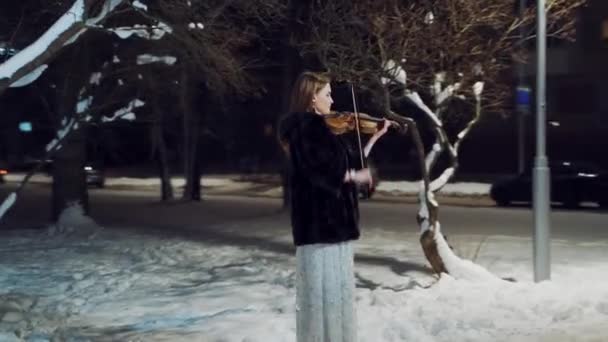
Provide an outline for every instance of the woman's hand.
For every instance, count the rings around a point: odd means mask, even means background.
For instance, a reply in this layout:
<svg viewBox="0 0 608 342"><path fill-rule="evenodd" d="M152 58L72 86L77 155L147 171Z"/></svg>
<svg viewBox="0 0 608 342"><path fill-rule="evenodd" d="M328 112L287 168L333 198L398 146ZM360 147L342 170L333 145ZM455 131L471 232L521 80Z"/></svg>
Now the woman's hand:
<svg viewBox="0 0 608 342"><path fill-rule="evenodd" d="M393 123L392 121L385 119L384 118L384 122L382 128L375 133L369 140L364 149L364 154L366 158L368 157L371 150L374 145L378 139L380 139L388 130L388 129Z"/></svg>
<svg viewBox="0 0 608 342"><path fill-rule="evenodd" d="M383 127L372 136L376 137L376 140L383 136L388 130L388 129L393 123L387 119L384 119Z"/></svg>
<svg viewBox="0 0 608 342"><path fill-rule="evenodd" d="M355 171L355 170L348 170L345 176L345 182L352 182L358 184L358 185L363 184L371 184L372 182L372 177L371 172L369 168L366 168Z"/></svg>

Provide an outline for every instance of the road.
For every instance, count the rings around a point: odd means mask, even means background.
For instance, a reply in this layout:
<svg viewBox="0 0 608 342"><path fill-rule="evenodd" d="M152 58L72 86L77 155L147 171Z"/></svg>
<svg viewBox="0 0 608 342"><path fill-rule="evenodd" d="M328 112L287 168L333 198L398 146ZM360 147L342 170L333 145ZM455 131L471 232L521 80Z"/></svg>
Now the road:
<svg viewBox="0 0 608 342"><path fill-rule="evenodd" d="M91 206L91 216L104 227L137 227L164 231L189 230L203 231L207 228L226 226L247 228L255 223L256 230L262 229L270 233L284 234L289 225L289 214L280 210L281 202L275 198L239 196L207 196L201 202L189 203L178 202L167 204L159 203L157 192L146 190L91 189L89 193ZM497 235L531 237L533 230L533 217L530 208L511 208L452 206L441 206L440 211L443 232L449 236L458 235ZM551 218L553 238L580 241L594 241L600 239L608 239L608 212L593 209L571 210L553 209ZM362 229L370 231L379 230L414 233L418 230L415 220L418 205L400 202L372 201L361 202ZM34 184L27 187L17 203L0 223L0 229L40 228L47 225L50 214L50 186ZM0 187L0 198L4 199L13 186L7 183Z"/></svg>

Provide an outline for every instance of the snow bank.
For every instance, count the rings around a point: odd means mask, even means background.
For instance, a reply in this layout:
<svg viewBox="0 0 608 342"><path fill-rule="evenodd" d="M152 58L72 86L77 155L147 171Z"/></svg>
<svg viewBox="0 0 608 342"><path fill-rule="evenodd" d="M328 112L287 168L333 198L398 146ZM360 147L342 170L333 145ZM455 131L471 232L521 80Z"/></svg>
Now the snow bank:
<svg viewBox="0 0 608 342"><path fill-rule="evenodd" d="M48 234L51 236L62 234L77 235L85 235L91 237L102 228L90 217L85 215L82 206L77 202L73 202L64 209L60 215L56 223L48 227Z"/></svg>
<svg viewBox="0 0 608 342"><path fill-rule="evenodd" d="M468 182L459 182L455 183L447 183L439 193L442 194L450 194L456 196L460 195L464 196L471 195L488 195L491 185L486 183ZM420 182L396 181L381 181L376 189L376 190L390 193L417 194L420 189Z"/></svg>
<svg viewBox="0 0 608 342"><path fill-rule="evenodd" d="M235 245L207 238L194 241L132 233L133 229L104 230L93 240L80 239L68 240L48 239L35 232L0 232L0 314L0 337L9 342L16 331L27 340L74 340L216 341L231 342L254 341L293 341L295 337L294 258L288 236L258 234L273 221L249 220L245 223L218 225L209 229L234 236ZM605 322L608 318L608 256L605 252L608 242L580 243L553 240L554 281L535 284L530 282L532 264L530 239L503 237L486 238L476 261L500 274L518 278L518 283L458 280L446 275L437 279L428 272L415 234L407 235L375 230L356 243L357 303L359 335L361 341L395 342L402 341L555 341L557 337L578 341L603 341L608 332ZM471 250L483 237L468 235L451 240L457 249ZM258 248L239 244L239 236L267 241Z"/></svg>
<svg viewBox="0 0 608 342"><path fill-rule="evenodd" d="M485 183L467 182L447 183L439 193L443 195L460 196L488 196L491 184ZM221 188L229 191L244 190L260 185L254 181L241 181L236 177L206 175L201 178L201 185L208 187ZM389 195L417 195L420 188L420 183L416 181L382 181L377 186L376 191ZM106 186L160 186L160 178L110 177L106 179ZM34 183L50 183L53 178L43 175L35 175L30 181ZM275 188L262 191L262 195L266 194L270 196L280 196L281 192L281 188L278 184ZM19 174L9 174L4 178L10 182L17 182L23 180L23 175ZM172 184L175 186L182 186L186 183L182 177L172 177Z"/></svg>

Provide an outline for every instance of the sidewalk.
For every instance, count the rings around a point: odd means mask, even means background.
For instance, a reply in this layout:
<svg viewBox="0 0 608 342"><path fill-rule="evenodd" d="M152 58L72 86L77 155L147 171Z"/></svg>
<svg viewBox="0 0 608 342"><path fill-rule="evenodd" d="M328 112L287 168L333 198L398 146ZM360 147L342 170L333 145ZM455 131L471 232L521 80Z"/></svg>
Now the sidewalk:
<svg viewBox="0 0 608 342"><path fill-rule="evenodd" d="M201 179L204 193L210 195L232 195L255 196L278 198L282 197L281 181L279 175L265 174L255 174L251 175L239 174L224 174L222 175L204 175ZM495 206L494 202L489 196L490 184L473 182L448 183L442 190L436 198L442 203L447 204L469 206ZM372 200L381 201L396 201L408 203L417 203L417 194L419 187L419 182L411 181L382 181L378 186ZM109 177L105 182L105 187L112 189L132 189L156 191L160 186L160 178ZM44 175L34 175L29 182L33 184L48 184L52 183L52 177ZM5 177L7 182L20 182L25 174L14 173ZM183 188L185 181L183 177L172 177L172 183L175 189Z"/></svg>

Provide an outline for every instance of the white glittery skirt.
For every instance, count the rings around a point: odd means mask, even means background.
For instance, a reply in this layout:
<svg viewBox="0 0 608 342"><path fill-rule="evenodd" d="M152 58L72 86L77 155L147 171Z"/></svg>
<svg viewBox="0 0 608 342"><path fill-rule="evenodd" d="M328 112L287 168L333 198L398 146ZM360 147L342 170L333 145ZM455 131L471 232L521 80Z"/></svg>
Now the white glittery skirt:
<svg viewBox="0 0 608 342"><path fill-rule="evenodd" d="M355 299L354 270L354 255L352 241L333 244L318 244L299 246L296 250L296 287L297 305L296 309L297 329L297 342L356 342L356 319L354 303Z"/></svg>

